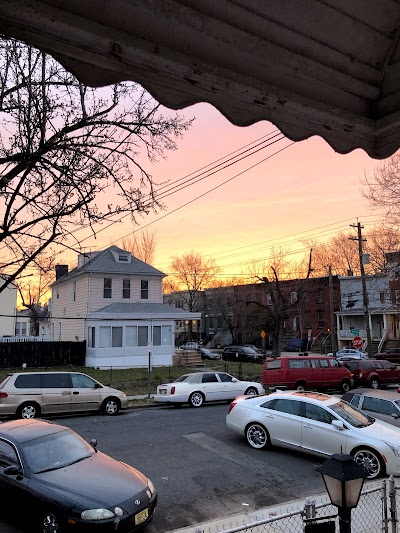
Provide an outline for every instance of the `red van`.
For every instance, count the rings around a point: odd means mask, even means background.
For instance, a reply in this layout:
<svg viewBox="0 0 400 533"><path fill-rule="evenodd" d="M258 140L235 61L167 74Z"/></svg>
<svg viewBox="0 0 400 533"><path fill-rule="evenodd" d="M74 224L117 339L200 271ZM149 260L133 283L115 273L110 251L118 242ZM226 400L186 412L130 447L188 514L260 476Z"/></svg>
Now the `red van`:
<svg viewBox="0 0 400 533"><path fill-rule="evenodd" d="M262 375L264 388L296 389L299 390L314 389L339 389L343 392L348 392L353 385L352 373L334 358L327 356L290 356L286 357L269 358L264 362Z"/></svg>

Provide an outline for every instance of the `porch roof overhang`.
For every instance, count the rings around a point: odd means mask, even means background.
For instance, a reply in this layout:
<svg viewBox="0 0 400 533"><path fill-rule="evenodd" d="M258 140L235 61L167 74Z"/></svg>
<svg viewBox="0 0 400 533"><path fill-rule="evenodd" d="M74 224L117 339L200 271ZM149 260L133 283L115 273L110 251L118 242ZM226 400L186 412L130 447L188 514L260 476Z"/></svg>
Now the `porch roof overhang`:
<svg viewBox="0 0 400 533"><path fill-rule="evenodd" d="M368 314L373 315L379 315L400 314L400 309L392 307L388 308L377 308L369 309ZM364 315L364 310L362 309L355 309L357 310L337 311L334 313L338 316L359 316Z"/></svg>
<svg viewBox="0 0 400 533"><path fill-rule="evenodd" d="M94 312L91 312L86 315L86 320L174 320L201 320L201 313L193 313L164 304L140 303L115 303Z"/></svg>
<svg viewBox="0 0 400 533"><path fill-rule="evenodd" d="M141 84L161 103L169 108L180 109L198 102L209 102L234 124L244 126L263 120L271 121L290 139L297 141L316 135L323 137L337 152L346 153L360 147L375 159L386 158L400 147L400 3L393 0L286 0L134 0L1 0L0 5L0 31L7 36L18 38L52 54L82 82L92 86L102 86L124 80L132 80Z"/></svg>

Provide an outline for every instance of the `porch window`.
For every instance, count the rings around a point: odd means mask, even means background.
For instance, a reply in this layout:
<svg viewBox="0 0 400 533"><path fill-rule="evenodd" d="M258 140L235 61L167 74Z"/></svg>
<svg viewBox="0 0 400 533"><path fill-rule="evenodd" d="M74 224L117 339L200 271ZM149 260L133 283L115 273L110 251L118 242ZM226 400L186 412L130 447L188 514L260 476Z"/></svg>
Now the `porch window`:
<svg viewBox="0 0 400 533"><path fill-rule="evenodd" d="M138 345L137 330L137 326L127 326L126 329L126 346L129 347L134 347Z"/></svg>
<svg viewBox="0 0 400 533"><path fill-rule="evenodd" d="M122 347L122 334L123 328L121 327L112 327L112 347Z"/></svg>
<svg viewBox="0 0 400 533"><path fill-rule="evenodd" d="M146 299L146 301L149 297L149 284L148 280L141 280L141 300Z"/></svg>
<svg viewBox="0 0 400 533"><path fill-rule="evenodd" d="M171 346L172 344L172 326L168 325L164 325L163 327L162 325L162 345L166 345Z"/></svg>
<svg viewBox="0 0 400 533"><path fill-rule="evenodd" d="M123 299L130 299L131 293L131 284L130 279L123 279L123 295L122 293Z"/></svg>
<svg viewBox="0 0 400 533"><path fill-rule="evenodd" d="M138 346L147 346L148 338L148 326L138 326Z"/></svg>
<svg viewBox="0 0 400 533"><path fill-rule="evenodd" d="M153 346L160 346L161 344L161 326L153 326Z"/></svg>
<svg viewBox="0 0 400 533"><path fill-rule="evenodd" d="M100 326L99 331L99 347L101 348L118 347L122 347L122 327Z"/></svg>
<svg viewBox="0 0 400 533"><path fill-rule="evenodd" d="M95 327L88 327L88 333L87 344L89 348L94 348L95 346Z"/></svg>
<svg viewBox="0 0 400 533"><path fill-rule="evenodd" d="M104 279L103 298L107 299L111 299L112 297L112 279L110 278L104 278Z"/></svg>

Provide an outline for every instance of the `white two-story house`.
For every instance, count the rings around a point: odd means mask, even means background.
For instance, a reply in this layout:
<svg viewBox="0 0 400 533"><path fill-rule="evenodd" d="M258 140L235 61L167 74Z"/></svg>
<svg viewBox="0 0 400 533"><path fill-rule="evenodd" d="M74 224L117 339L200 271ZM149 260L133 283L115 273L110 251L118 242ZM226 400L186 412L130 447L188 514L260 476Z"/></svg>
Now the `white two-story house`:
<svg viewBox="0 0 400 533"><path fill-rule="evenodd" d="M162 282L165 274L116 246L112 246L105 250L78 255L78 267L69 272L66 265L56 265L56 280L52 285L52 299L51 332L54 340L86 341L86 366L102 368L111 367L119 368L146 367L150 364L154 366L172 365L174 352L174 325L176 320L200 320L201 313L193 313L164 304L163 299Z"/></svg>
<svg viewBox="0 0 400 533"><path fill-rule="evenodd" d="M15 285L11 282L5 289L0 292L0 307L1 311L0 322L0 337L6 337L13 336L15 333L16 313L17 295L17 289ZM4 276L0 276L0 286L4 284L6 280Z"/></svg>

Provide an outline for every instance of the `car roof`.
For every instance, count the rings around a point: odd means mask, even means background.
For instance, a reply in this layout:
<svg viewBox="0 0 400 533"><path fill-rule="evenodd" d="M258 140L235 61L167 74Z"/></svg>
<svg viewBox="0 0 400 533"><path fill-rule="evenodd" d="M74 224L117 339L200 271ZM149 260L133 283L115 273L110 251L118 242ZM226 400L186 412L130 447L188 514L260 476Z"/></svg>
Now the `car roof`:
<svg viewBox="0 0 400 533"><path fill-rule="evenodd" d="M350 391L352 395L359 394L365 396L373 397L391 400L400 400L400 394L395 390L375 390L363 388L355 389Z"/></svg>
<svg viewBox="0 0 400 533"><path fill-rule="evenodd" d="M67 427L48 421L40 419L19 419L15 420L0 423L0 436L6 437L13 440L15 442L23 443L46 435L63 431L68 431Z"/></svg>
<svg viewBox="0 0 400 533"><path fill-rule="evenodd" d="M64 373L73 374L85 374L82 372L75 372L67 370L63 371L59 371L45 370L47 371L41 370L37 370L39 371L33 371L15 372L7 374L7 376L11 376L28 375L43 373L44 374L66 374Z"/></svg>
<svg viewBox="0 0 400 533"><path fill-rule="evenodd" d="M309 403L313 403L318 405L322 405L329 406L337 403L341 399L337 397L327 394L314 391L281 390L278 389L273 392L267 395L250 397L248 398L256 403L261 398L265 399L269 399L284 398L291 397L297 399L301 399Z"/></svg>

